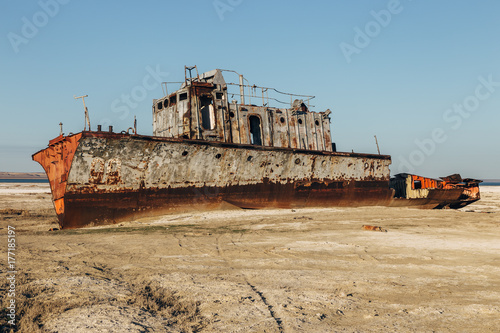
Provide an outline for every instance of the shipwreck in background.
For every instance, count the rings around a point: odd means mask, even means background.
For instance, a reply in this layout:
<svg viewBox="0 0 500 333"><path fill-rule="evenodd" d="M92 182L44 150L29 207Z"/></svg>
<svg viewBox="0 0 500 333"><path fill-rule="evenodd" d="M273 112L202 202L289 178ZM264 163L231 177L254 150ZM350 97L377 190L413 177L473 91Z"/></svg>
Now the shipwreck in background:
<svg viewBox="0 0 500 333"><path fill-rule="evenodd" d="M441 178L440 180L409 174L403 173L397 175L390 180L390 187L395 190L395 199L390 206L418 206L424 208L431 208L436 209L447 208L458 209L477 201L480 199L479 184L483 181L472 179L462 179L460 175L456 174Z"/></svg>

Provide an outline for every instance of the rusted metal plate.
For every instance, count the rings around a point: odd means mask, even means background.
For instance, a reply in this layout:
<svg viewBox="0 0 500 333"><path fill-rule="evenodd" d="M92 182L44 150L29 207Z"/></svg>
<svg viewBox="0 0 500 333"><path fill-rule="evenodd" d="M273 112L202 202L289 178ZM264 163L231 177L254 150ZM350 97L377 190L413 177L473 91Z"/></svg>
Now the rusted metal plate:
<svg viewBox="0 0 500 333"><path fill-rule="evenodd" d="M81 133L70 136L63 137L62 135L50 141L49 142L49 147L36 153L32 156L33 160L39 163L44 169L49 180L53 199L56 213L60 223L63 223L65 208L64 196L66 191L67 179L72 163L79 141L83 134Z"/></svg>
<svg viewBox="0 0 500 333"><path fill-rule="evenodd" d="M454 174L444 177L440 177L444 182L452 184L457 184L462 182L462 178L461 177L459 174Z"/></svg>

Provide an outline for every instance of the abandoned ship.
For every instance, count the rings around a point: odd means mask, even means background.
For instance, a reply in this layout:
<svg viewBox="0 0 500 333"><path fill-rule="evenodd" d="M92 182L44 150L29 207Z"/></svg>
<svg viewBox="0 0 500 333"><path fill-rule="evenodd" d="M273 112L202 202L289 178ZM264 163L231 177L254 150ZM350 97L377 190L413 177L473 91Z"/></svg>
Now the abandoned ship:
<svg viewBox="0 0 500 333"><path fill-rule="evenodd" d="M49 179L55 208L61 228L74 228L102 224L109 224L137 218L193 209L213 209L229 204L243 208L270 208L390 205L394 203L394 193L398 194L400 203L423 204L411 196L411 182L409 191L400 182L392 181L400 191L390 188L390 171L391 157L387 155L337 152L331 139L329 110L315 113L309 109L312 96L285 94L274 89L245 84L243 76L233 71L213 70L199 75L196 67L185 67L185 78L178 90L169 94L165 83L164 97L153 101L153 136L138 135L135 127L119 133L113 133L111 125L108 131L103 131L99 125L96 131L91 131L86 108L84 104L89 129L76 134L60 135L49 142L49 146L33 155L33 160L41 164ZM287 107L270 107L270 100L277 100L269 96L270 90L291 98ZM226 83L222 72L232 72L239 76L239 83ZM230 87L240 90L235 94L229 94ZM232 99L236 95L240 100Z"/></svg>
<svg viewBox="0 0 500 333"><path fill-rule="evenodd" d="M436 209L447 208L458 209L480 200L479 184L483 181L469 178L463 179L459 174L455 174L439 179L434 179L410 174L402 173L394 176L390 181L390 186L394 191L394 201L389 205L394 207L401 206L417 206L421 208L427 208Z"/></svg>

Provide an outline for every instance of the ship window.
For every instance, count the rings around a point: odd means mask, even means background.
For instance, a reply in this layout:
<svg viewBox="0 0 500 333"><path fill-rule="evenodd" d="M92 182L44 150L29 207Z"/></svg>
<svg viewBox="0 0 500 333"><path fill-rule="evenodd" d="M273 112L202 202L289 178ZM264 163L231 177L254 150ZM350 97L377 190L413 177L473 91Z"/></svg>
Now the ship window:
<svg viewBox="0 0 500 333"><path fill-rule="evenodd" d="M169 101L169 105L171 106L176 104L176 95L174 95L170 97Z"/></svg>
<svg viewBox="0 0 500 333"><path fill-rule="evenodd" d="M215 115L214 107L212 98L208 96L200 96L200 110L202 121L202 127L207 130L212 130L216 128Z"/></svg>
<svg viewBox="0 0 500 333"><path fill-rule="evenodd" d="M319 126L320 124L320 123L317 119L315 122L316 126Z"/></svg>
<svg viewBox="0 0 500 333"><path fill-rule="evenodd" d="M162 101L159 101L157 104L157 108L158 110L162 110L163 109L163 105Z"/></svg>
<svg viewBox="0 0 500 333"><path fill-rule="evenodd" d="M179 101L182 101L187 99L187 93L181 93L179 96Z"/></svg>
<svg viewBox="0 0 500 333"><path fill-rule="evenodd" d="M414 183L414 189L420 189L422 188L422 184L420 180L415 180Z"/></svg>
<svg viewBox="0 0 500 333"><path fill-rule="evenodd" d="M258 116L253 115L249 117L250 129L250 134L251 144L258 145L262 145L261 123L261 122Z"/></svg>
<svg viewBox="0 0 500 333"><path fill-rule="evenodd" d="M217 92L216 95L216 99L220 99L219 100L223 98L223 93L221 93Z"/></svg>
<svg viewBox="0 0 500 333"><path fill-rule="evenodd" d="M280 117L280 121L283 125L285 122L285 118L284 117Z"/></svg>
<svg viewBox="0 0 500 333"><path fill-rule="evenodd" d="M299 124L302 124L303 123L302 119L299 118L298 121Z"/></svg>

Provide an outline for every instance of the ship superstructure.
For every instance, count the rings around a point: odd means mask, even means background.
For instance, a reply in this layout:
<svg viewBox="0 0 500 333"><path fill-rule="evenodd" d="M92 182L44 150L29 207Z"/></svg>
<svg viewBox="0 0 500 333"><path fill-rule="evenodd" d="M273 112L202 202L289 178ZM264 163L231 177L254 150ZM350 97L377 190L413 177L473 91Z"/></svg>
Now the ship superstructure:
<svg viewBox="0 0 500 333"><path fill-rule="evenodd" d="M272 88L267 88L244 84L243 76L238 74L241 83L235 84L227 84L222 74L223 70L218 69L193 77L186 77L180 89L154 101L153 110L153 136L159 137L192 139L239 144L249 144L261 146L326 151L332 151L329 111L321 112L309 112L309 101L315 96L309 96L278 93L287 97L302 97L306 99L296 99L287 107L270 107L271 102L277 100L269 97L269 91L278 92ZM231 85L239 87L239 92L236 96L239 101L234 98L235 94L229 94L228 89ZM261 105L252 104L252 100L256 103Z"/></svg>

